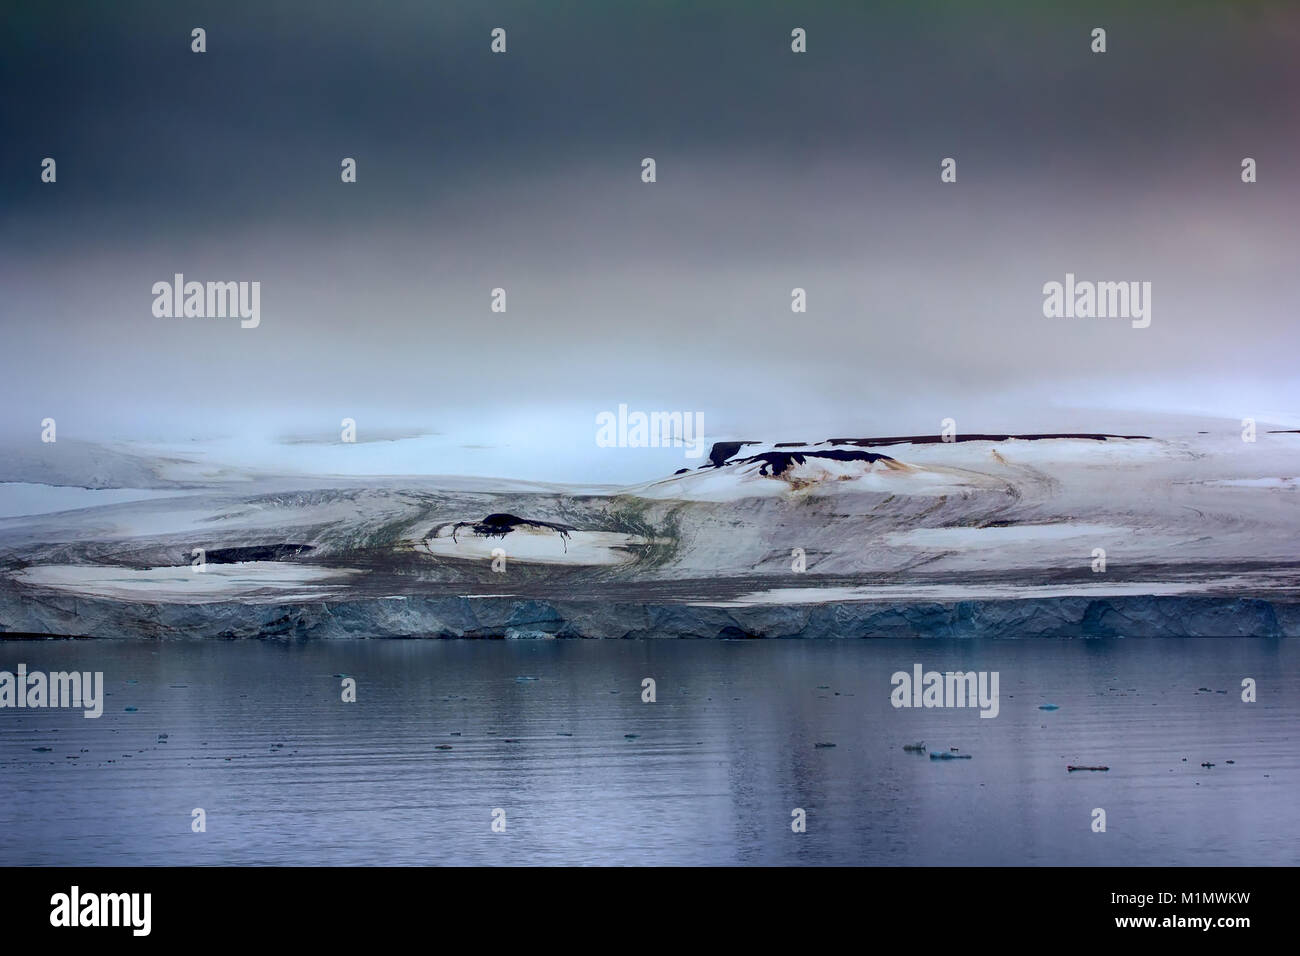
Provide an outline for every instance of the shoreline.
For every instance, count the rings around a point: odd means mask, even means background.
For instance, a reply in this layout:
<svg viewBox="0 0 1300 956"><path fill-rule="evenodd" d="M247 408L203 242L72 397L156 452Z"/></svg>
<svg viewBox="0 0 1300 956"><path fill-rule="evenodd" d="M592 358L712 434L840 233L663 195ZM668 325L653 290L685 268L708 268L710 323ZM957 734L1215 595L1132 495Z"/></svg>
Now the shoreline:
<svg viewBox="0 0 1300 956"><path fill-rule="evenodd" d="M951 601L875 601L727 606L483 595L424 597L409 595L356 599L274 602L213 601L200 604L128 603L81 596L32 592L15 601L0 601L0 640L23 636L199 640L273 638L316 640L355 639L730 639L1033 638L1300 637L1300 597L1276 598L1200 595L1031 598Z"/></svg>

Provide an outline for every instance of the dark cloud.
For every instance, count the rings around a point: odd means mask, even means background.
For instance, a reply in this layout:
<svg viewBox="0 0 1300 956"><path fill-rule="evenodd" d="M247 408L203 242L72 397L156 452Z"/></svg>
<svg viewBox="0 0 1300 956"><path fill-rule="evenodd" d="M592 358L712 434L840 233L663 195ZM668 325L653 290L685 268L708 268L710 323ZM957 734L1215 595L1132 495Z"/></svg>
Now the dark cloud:
<svg viewBox="0 0 1300 956"><path fill-rule="evenodd" d="M8 4L0 66L6 350L0 360L13 425L54 406L89 432L143 428L186 436L215 423L313 434L360 408L395 430L422 431L471 415L527 422L632 404L698 410L737 428L868 410L886 433L954 406L974 411L1001 394L1031 413L1052 400L1191 407L1207 396L1226 414L1300 409L1294 377L1295 184L1298 13L1281 3L1142 5L727 3L697 3L160 3ZM1153 327L1044 320L1039 289L1067 273L1153 282ZM208 320L154 319L149 286L180 271L195 279L261 280L263 323L256 331ZM1259 159L1260 183L1244 187L1236 170L1243 155ZM791 287L808 288L809 315L790 315ZM489 289L508 288L509 313L488 313ZM958 184L938 183L941 157L958 158ZM809 54L789 53L791 27L808 29ZM359 183L339 183L341 157L358 159ZM39 183L39 160L58 159L58 184ZM489 30L507 28L509 53L491 55ZM1091 27L1107 28L1109 53L1088 51ZM657 158L659 182L639 183L641 157ZM207 29L208 53L189 52L191 27Z"/></svg>

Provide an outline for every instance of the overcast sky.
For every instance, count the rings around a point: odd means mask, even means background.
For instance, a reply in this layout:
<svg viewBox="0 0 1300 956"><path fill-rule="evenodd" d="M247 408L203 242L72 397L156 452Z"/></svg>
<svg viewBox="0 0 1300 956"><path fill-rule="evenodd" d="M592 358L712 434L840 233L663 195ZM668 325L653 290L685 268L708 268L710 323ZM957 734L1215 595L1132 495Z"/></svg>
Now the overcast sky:
<svg viewBox="0 0 1300 956"><path fill-rule="evenodd" d="M557 436L570 455L600 461L593 416L624 402L635 409L703 411L709 437L799 438L934 431L950 415L964 431L1054 428L1057 405L1300 419L1297 312L1300 11L1285 3L1119 4L986 4L730 3L472 3L8 3L0 17L0 264L4 435L30 434L53 415L63 437L336 436L341 417L357 418L359 431L436 432L495 444ZM180 272L188 279L260 281L261 326L243 330L236 319L155 318L151 286ZM1081 279L1152 282L1150 328L1119 319L1045 319L1042 286L1071 272ZM340 183L341 158L357 159L358 183ZM491 28L507 29L507 54L490 53ZM1089 51L1092 27L1108 29L1106 54ZM793 287L807 289L808 314L790 313ZM807 54L789 51L793 27L807 29ZM1259 182L1241 183L1240 161L1257 159ZM957 183L940 183L942 158L957 159ZM57 183L40 183L40 161L57 159ZM492 288L506 288L508 312L489 311ZM189 51L194 26L207 29L207 53ZM658 182L640 182L645 156L656 158Z"/></svg>

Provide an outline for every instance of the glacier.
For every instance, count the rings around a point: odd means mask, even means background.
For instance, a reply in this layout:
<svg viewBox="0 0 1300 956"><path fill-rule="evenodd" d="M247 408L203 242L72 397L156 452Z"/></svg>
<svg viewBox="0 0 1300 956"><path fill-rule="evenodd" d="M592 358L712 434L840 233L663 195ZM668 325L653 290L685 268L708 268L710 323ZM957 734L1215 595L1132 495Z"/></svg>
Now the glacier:
<svg viewBox="0 0 1300 956"><path fill-rule="evenodd" d="M643 483L617 487L544 484L467 476L353 476L270 474L227 468L186 468L183 457L138 455L120 449L76 448L63 459L7 456L0 476L31 512L0 518L0 634L148 638L344 637L609 638L658 637L718 638L1291 636L1300 634L1300 498L1300 433L1264 430L1252 444L1227 428L1165 437L1096 434L920 436L768 442L718 441L703 464ZM62 511L31 503L33 484L124 491Z"/></svg>

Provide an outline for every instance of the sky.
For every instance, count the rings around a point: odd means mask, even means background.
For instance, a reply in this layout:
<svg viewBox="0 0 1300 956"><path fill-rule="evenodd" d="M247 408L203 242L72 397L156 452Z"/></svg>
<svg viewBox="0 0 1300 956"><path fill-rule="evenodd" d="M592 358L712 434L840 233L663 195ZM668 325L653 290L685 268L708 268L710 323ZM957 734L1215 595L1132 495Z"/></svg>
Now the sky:
<svg viewBox="0 0 1300 956"><path fill-rule="evenodd" d="M596 446L596 414L618 409L701 412L710 440L930 433L948 416L964 431L1115 430L1174 412L1300 424L1296 347L1297 184L1300 9L1282 2L1108 4L723 2L180 3L7 3L0 15L1 439L38 440L41 419L55 417L61 438L249 444L292 438L283 455L337 440L343 417L356 420L359 441L433 435L445 457L428 468L596 481L642 474L682 452ZM1151 282L1151 327L1137 330L1124 318L1045 318L1043 286L1070 273L1080 280ZM179 273L194 281L260 281L261 322L154 316L152 286ZM357 160L357 183L340 182L342 158ZM1258 182L1241 182L1242 157L1256 159ZM790 51L792 28L807 30L807 53ZM207 52L191 53L192 28L206 29ZM57 160L57 182L40 182L43 158ZM956 159L957 182L940 182L943 158ZM492 289L506 289L507 312L490 311ZM793 288L806 289L807 313L791 312ZM641 182L642 158L655 158L657 182ZM506 53L490 51L493 28L506 29ZM1107 29L1107 52L1090 51L1096 26Z"/></svg>

